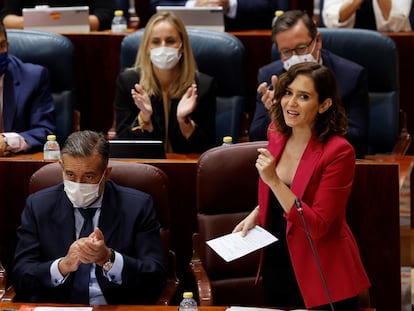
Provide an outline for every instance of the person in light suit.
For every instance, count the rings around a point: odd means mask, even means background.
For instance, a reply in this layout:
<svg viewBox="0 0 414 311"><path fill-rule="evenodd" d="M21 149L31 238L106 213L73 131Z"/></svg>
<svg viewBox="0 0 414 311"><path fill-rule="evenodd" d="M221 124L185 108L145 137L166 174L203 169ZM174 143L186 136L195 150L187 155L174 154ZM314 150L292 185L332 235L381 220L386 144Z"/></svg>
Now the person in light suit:
<svg viewBox="0 0 414 311"><path fill-rule="evenodd" d="M41 151L48 135L55 133L56 124L55 117L55 105L49 87L49 73L46 67L29 63L24 63L18 58L12 55L8 54L8 46L7 35L4 26L0 23L0 82L2 86L0 93L1 100L0 111L0 156L8 155L12 153Z"/></svg>
<svg viewBox="0 0 414 311"><path fill-rule="evenodd" d="M299 10L292 10L286 12L279 17L272 30L272 37L281 55L281 59L261 67L258 72L258 93L256 107L249 131L249 137L251 141L266 140L267 128L270 122L268 111L272 102L273 90L267 87L272 85L272 79L276 79L281 74L294 62L310 61L320 63L329 68L335 75L339 88L342 103L346 111L349 122L346 137L354 147L357 158L362 158L368 153L369 103L369 99L367 75L365 68L356 63L341 57L323 48L323 39L317 29L316 25L307 13Z"/></svg>
<svg viewBox="0 0 414 311"><path fill-rule="evenodd" d="M192 0L188 1L184 0L151 0L150 5L150 15L155 14L157 6L184 6L191 7L222 6L224 10L225 26L225 31L232 31L258 29L270 29L275 11L279 9L278 0L209 0Z"/></svg>
<svg viewBox="0 0 414 311"><path fill-rule="evenodd" d="M258 197L259 205L240 223L235 227L234 232L242 231L245 236L250 229L259 224L274 234L280 240L263 250L260 271L263 279L264 301L267 306L331 310L331 303L335 306L335 310L351 310L358 306L358 294L369 288L370 283L362 263L357 244L345 218L346 207L353 183L355 164L355 153L349 142L343 137L346 133L347 123L345 112L341 104L335 78L328 68L316 63L306 62L294 65L285 73L281 75L275 87L274 103L270 109L271 123L268 130L268 147L257 150L259 154L255 165L260 175Z"/></svg>
<svg viewBox="0 0 414 311"><path fill-rule="evenodd" d="M165 271L162 247L160 237L160 225L157 219L151 196L138 190L120 186L109 180L111 169L108 165L109 145L103 135L92 131L73 132L67 139L61 151L61 162L63 173L63 183L37 192L29 196L21 217L21 223L17 230L17 243L12 274L12 282L15 288L17 301L36 302L97 304L151 304L155 303L165 283ZM81 214L87 210L94 210L93 227L89 235L81 235L84 222ZM83 275L90 276L90 280L86 280L84 287L80 286L81 271L87 268Z"/></svg>
<svg viewBox="0 0 414 311"><path fill-rule="evenodd" d="M187 31L181 18L171 12L153 14L146 26L139 47L134 66L120 73L117 79L114 105L116 112L116 139L150 139L163 141L166 152L183 153L201 153L215 146L216 83L214 78L198 71Z"/></svg>

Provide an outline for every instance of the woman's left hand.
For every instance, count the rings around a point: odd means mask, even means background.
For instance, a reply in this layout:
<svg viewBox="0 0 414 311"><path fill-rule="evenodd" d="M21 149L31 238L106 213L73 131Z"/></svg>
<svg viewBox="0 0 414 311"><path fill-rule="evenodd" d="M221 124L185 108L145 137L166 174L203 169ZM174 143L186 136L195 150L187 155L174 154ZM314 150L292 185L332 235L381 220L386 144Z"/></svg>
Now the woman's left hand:
<svg viewBox="0 0 414 311"><path fill-rule="evenodd" d="M258 150L259 154L255 165L258 171L260 176L264 182L268 185L273 181L277 180L279 178L277 174L276 173L276 163L274 158L269 151L265 148L259 148Z"/></svg>
<svg viewBox="0 0 414 311"><path fill-rule="evenodd" d="M180 101L177 107L177 118L178 120L182 120L188 117L195 109L197 105L198 92L197 91L197 86L196 84L192 84L188 89Z"/></svg>

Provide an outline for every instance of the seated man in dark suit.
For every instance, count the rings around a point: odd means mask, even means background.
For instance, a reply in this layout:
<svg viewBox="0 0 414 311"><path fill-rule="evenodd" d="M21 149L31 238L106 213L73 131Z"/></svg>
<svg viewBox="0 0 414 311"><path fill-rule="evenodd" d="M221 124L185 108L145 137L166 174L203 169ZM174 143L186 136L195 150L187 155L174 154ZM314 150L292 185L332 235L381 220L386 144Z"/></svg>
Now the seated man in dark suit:
<svg viewBox="0 0 414 311"><path fill-rule="evenodd" d="M41 151L46 140L48 134L54 134L56 125L55 116L55 105L49 87L49 74L47 68L37 65L28 63L24 63L16 57L8 54L8 46L7 35L4 27L0 22L0 82L1 86L0 91L0 134L0 156L6 155L11 153L26 152L34 152Z"/></svg>
<svg viewBox="0 0 414 311"><path fill-rule="evenodd" d="M274 15L274 13L278 8L278 0L237 0L233 1L229 0L150 0L150 15L153 15L156 11L156 6L186 6L190 7L199 6L222 6L225 13L225 31L232 31L254 29L270 29Z"/></svg>
<svg viewBox="0 0 414 311"><path fill-rule="evenodd" d="M64 183L41 190L29 196L21 218L21 224L17 230L18 242L16 248L12 278L17 301L94 304L153 304L157 299L165 283L165 271L160 234L160 225L156 217L152 196L137 190L120 186L109 180L111 169L108 165L109 145L102 134L91 131L73 132L67 139L61 151L61 161Z"/></svg>
<svg viewBox="0 0 414 311"><path fill-rule="evenodd" d="M249 137L251 141L260 140L267 140L267 129L270 122L268 111L273 99L273 92L268 86L277 84L277 77L294 64L299 62L310 61L321 63L330 69L336 77L342 102L348 117L348 130L346 137L354 147L357 157L361 158L366 154L367 150L369 115L369 104L368 87L365 69L359 65L336 55L322 48L322 39L313 20L304 12L294 9L279 16L272 30L272 36L281 56L281 60L273 62L259 69L258 76L258 95L254 117L250 126Z"/></svg>

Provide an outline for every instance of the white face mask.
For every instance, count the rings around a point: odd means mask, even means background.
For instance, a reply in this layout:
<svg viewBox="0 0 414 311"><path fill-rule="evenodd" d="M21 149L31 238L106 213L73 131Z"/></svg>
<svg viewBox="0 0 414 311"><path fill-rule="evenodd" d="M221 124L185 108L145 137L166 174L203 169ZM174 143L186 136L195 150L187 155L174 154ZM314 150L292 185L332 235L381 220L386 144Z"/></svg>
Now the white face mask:
<svg viewBox="0 0 414 311"><path fill-rule="evenodd" d="M299 55L293 54L290 58L285 61L283 61L283 66L286 71L288 71L290 67L296 64L306 62L312 62L317 63L317 61L313 56L312 54L315 48L316 44L316 40L313 48L311 52L307 54Z"/></svg>
<svg viewBox="0 0 414 311"><path fill-rule="evenodd" d="M86 207L93 203L99 196L99 188L100 184L103 179L105 174L103 174L101 178L97 184L78 183L64 179L64 189L69 199L75 207Z"/></svg>
<svg viewBox="0 0 414 311"><path fill-rule="evenodd" d="M163 70L167 70L171 69L178 63L180 59L182 54L180 53L179 52L179 48L165 47L158 47L160 48L155 48L150 50L150 57L153 64L158 68Z"/></svg>

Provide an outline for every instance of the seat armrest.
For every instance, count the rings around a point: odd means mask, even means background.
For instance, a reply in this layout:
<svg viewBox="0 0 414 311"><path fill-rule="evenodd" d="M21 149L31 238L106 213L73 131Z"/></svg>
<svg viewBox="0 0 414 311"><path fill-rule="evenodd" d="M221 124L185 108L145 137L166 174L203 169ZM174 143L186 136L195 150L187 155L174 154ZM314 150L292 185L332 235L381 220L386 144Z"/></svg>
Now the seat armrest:
<svg viewBox="0 0 414 311"><path fill-rule="evenodd" d="M1 262L0 263L0 302L11 302L14 300L15 294L14 288L11 286L7 288L7 272Z"/></svg>
<svg viewBox="0 0 414 311"><path fill-rule="evenodd" d="M9 286L5 292L5 294L1 297L0 302L13 302L16 294L15 293L14 288L11 286Z"/></svg>
<svg viewBox="0 0 414 311"><path fill-rule="evenodd" d="M169 249L168 260L168 271L167 280L165 286L158 299L156 303L158 305L172 305L180 283L177 277L176 272L176 253Z"/></svg>
<svg viewBox="0 0 414 311"><path fill-rule="evenodd" d="M405 155L411 143L411 136L408 132L407 127L407 119L406 112L402 110L400 110L400 131L399 136L395 145L392 151L392 155Z"/></svg>
<svg viewBox="0 0 414 311"><path fill-rule="evenodd" d="M213 306L212 290L210 281L208 276L204 268L199 255L199 237L197 233L194 233L192 238L193 250L193 254L192 258L190 262L190 269L195 280L197 289L197 295L198 301L200 306Z"/></svg>

